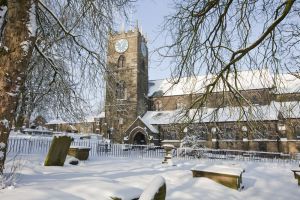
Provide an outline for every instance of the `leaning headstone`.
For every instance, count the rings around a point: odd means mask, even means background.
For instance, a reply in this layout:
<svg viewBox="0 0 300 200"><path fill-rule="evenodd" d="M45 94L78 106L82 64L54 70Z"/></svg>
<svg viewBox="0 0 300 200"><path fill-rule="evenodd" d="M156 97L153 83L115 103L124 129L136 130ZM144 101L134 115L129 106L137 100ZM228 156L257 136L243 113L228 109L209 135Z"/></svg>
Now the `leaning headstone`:
<svg viewBox="0 0 300 200"><path fill-rule="evenodd" d="M55 136L52 141L51 145L44 163L45 166L63 166L66 159L67 154L72 141L72 138L67 136L61 136L57 137Z"/></svg>
<svg viewBox="0 0 300 200"><path fill-rule="evenodd" d="M150 183L146 189L144 190L139 199L140 200L165 200L166 194L166 186L165 179L161 176L156 176Z"/></svg>

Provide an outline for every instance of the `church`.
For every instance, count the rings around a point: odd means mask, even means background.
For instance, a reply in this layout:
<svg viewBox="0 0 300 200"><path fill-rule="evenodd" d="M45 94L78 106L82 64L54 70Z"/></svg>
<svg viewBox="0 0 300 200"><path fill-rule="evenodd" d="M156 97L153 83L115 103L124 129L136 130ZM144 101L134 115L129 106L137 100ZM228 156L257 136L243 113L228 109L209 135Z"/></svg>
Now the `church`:
<svg viewBox="0 0 300 200"><path fill-rule="evenodd" d="M162 141L177 142L190 137L196 138L198 144L206 148L250 150L280 152L300 152L300 146L300 80L290 74L273 75L268 69L262 70L241 71L236 78L233 73L229 75L228 81L236 84L238 90L241 96L233 96L225 86L219 85L210 94L205 97L205 101L200 104L194 103L204 95L205 87L215 76L207 75L181 78L178 84L174 84L169 80L148 80L148 56L147 41L136 26L133 30L111 33L109 39L107 65L105 109L105 116L101 121L102 133L114 142L145 145L150 144L160 145Z"/></svg>

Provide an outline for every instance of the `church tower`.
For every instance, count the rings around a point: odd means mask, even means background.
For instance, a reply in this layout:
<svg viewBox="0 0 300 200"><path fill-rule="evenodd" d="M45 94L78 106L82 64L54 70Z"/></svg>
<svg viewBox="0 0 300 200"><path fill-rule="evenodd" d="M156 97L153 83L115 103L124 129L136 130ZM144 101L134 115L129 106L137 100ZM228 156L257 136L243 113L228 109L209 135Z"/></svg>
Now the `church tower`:
<svg viewBox="0 0 300 200"><path fill-rule="evenodd" d="M127 32L123 31L110 34L108 47L106 91L105 111L107 126L107 136L115 142L122 142L124 137L124 133L126 130L137 117L142 115L147 111L148 105L147 97L148 91L148 52L146 44L146 40L137 27L135 29Z"/></svg>

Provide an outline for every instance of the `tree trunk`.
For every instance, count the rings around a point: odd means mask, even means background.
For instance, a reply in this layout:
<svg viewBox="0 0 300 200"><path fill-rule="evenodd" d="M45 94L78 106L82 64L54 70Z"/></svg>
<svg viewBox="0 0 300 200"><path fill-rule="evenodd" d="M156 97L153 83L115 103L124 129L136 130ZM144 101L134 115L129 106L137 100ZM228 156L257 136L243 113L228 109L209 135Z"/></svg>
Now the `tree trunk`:
<svg viewBox="0 0 300 200"><path fill-rule="evenodd" d="M1 42L7 51L1 51L0 54L0 176L3 172L7 149L8 138L11 126L13 121L19 94L19 90L24 84L29 61L30 60L35 40L35 33L31 33L33 27L31 27L32 21L35 21L35 17L36 0L9 0L5 1L0 1L7 3L7 7L6 22L2 34Z"/></svg>
<svg viewBox="0 0 300 200"><path fill-rule="evenodd" d="M27 90L23 86L20 90L19 99L17 107L18 107L17 112L17 114L15 116L15 128L18 130L23 127L26 117L25 115L26 111L26 94ZM27 125L26 127L28 127Z"/></svg>

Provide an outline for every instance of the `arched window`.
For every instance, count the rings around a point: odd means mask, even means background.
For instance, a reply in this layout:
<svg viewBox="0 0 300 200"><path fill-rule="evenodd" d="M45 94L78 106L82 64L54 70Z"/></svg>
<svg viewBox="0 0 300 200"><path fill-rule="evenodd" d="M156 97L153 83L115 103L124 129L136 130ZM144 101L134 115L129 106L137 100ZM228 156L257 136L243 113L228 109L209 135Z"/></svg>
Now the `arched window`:
<svg viewBox="0 0 300 200"><path fill-rule="evenodd" d="M159 100L158 99L155 103L155 110L157 111L161 111L162 109L162 102Z"/></svg>
<svg viewBox="0 0 300 200"><path fill-rule="evenodd" d="M124 55L120 55L119 59L118 60L118 68L123 68L125 65L125 56Z"/></svg>
<svg viewBox="0 0 300 200"><path fill-rule="evenodd" d="M126 85L124 81L121 81L117 83L116 86L116 98L119 99L126 99Z"/></svg>

